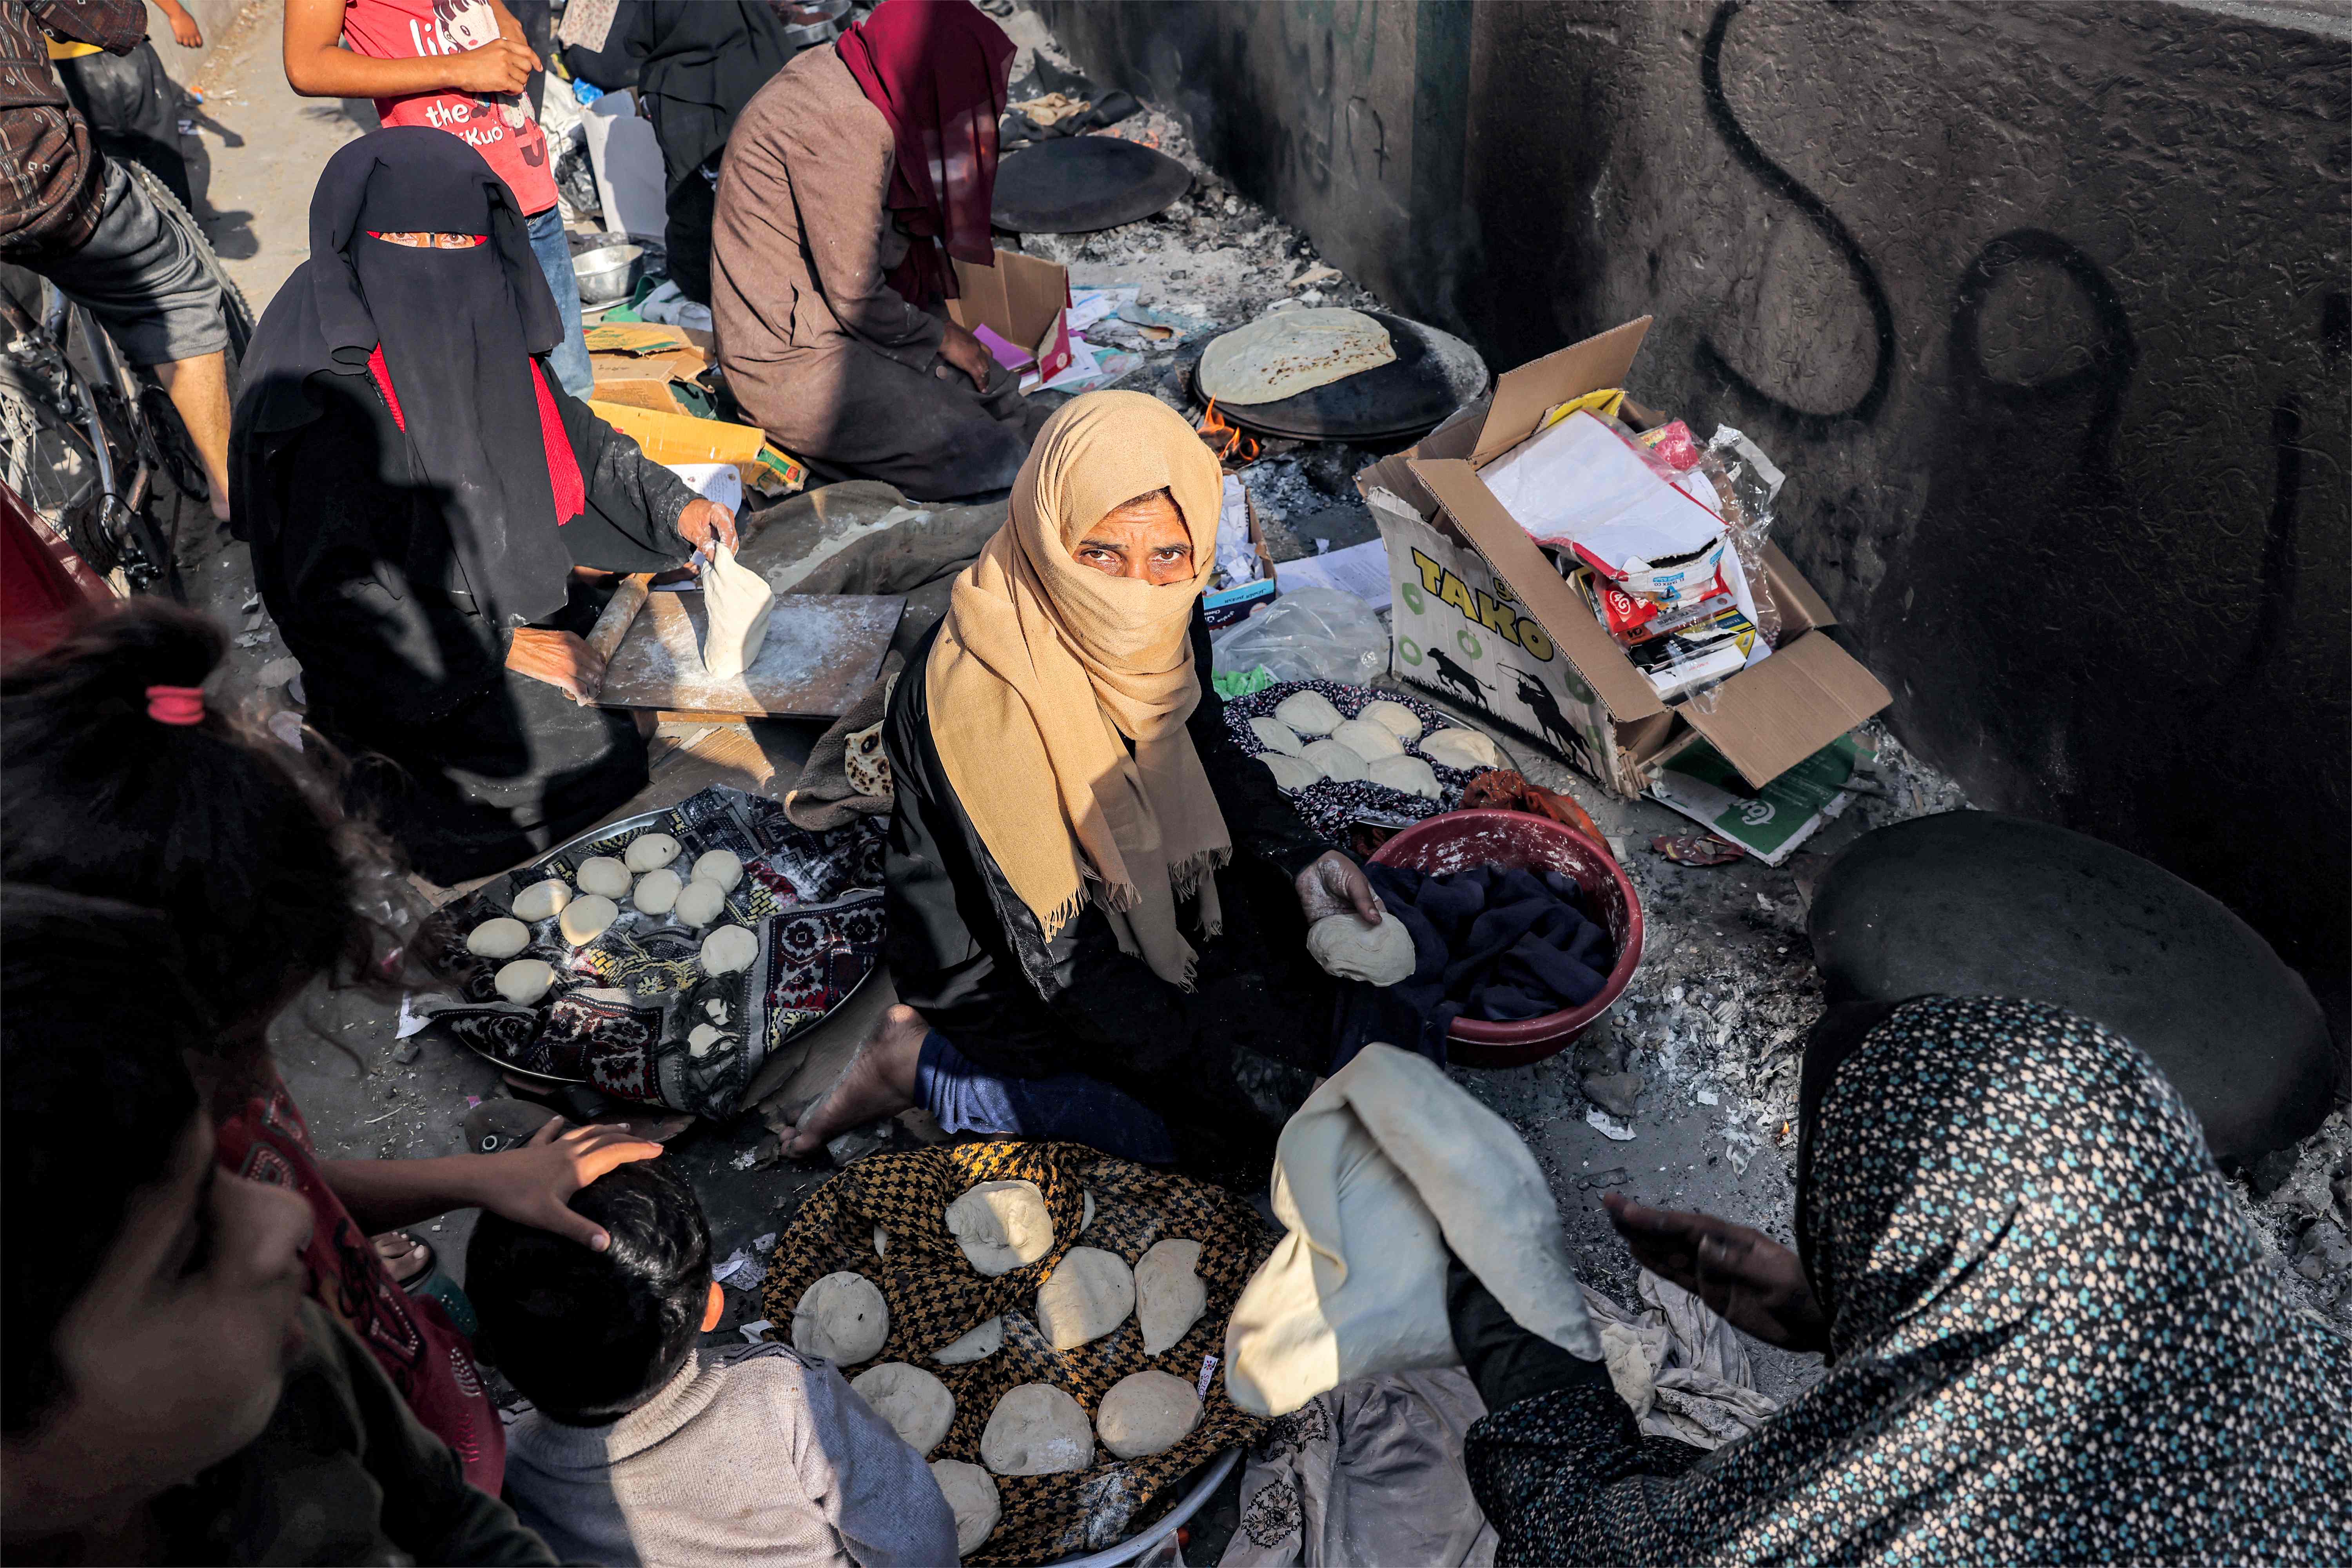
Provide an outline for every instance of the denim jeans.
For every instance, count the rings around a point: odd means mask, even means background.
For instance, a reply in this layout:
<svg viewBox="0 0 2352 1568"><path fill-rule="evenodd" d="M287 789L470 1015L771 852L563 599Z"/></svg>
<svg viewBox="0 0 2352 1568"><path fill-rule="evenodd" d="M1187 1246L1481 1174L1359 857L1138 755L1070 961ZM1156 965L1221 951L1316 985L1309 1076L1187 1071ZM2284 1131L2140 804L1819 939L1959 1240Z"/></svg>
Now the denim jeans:
<svg viewBox="0 0 2352 1568"><path fill-rule="evenodd" d="M528 232L532 249L554 297L563 326L563 335L549 360L562 388L575 397L585 398L593 391L593 374L583 336L580 297L560 204L528 220Z"/></svg>
<svg viewBox="0 0 2352 1568"><path fill-rule="evenodd" d="M1106 1083L1074 1072L1028 1079L992 1074L963 1056L940 1033L928 1033L919 1058L917 1095L944 1131L1019 1135L1034 1141L1078 1142L1139 1163L1172 1163L1175 1150L1162 1118L1132 1097Z"/></svg>

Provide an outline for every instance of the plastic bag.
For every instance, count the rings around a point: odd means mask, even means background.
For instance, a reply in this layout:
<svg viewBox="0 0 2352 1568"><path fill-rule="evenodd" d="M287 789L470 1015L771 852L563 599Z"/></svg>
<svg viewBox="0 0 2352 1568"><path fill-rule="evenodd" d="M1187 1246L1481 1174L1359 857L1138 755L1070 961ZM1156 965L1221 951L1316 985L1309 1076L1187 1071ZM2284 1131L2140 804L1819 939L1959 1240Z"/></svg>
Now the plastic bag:
<svg viewBox="0 0 2352 1568"><path fill-rule="evenodd" d="M1359 597L1336 589L1310 585L1284 595L1269 608L1214 637L1214 670L1234 673L1264 666L1277 682L1318 679L1349 684L1367 684L1389 666L1390 634L1374 611Z"/></svg>
<svg viewBox="0 0 2352 1568"><path fill-rule="evenodd" d="M1769 647L1780 646L1782 621L1764 569L1761 549L1775 521L1774 504L1784 479L1781 470L1738 429L1719 426L1700 457L1698 468L1709 477L1721 501L1726 531L1746 574L1754 605L1751 618Z"/></svg>

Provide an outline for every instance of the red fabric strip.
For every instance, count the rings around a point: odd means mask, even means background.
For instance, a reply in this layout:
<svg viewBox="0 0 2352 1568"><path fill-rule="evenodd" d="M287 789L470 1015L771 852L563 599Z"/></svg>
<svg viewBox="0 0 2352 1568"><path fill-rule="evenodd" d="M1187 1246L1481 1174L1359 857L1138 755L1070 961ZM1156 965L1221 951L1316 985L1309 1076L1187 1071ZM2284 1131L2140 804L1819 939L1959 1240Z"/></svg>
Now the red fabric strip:
<svg viewBox="0 0 2352 1568"><path fill-rule="evenodd" d="M583 513L585 501L584 481L555 403L537 359L532 359L530 367L541 421L543 446L559 527Z"/></svg>
<svg viewBox="0 0 2352 1568"><path fill-rule="evenodd" d="M367 365L371 375L385 401L397 427L404 433L404 418L391 380L382 345L380 342L371 352Z"/></svg>

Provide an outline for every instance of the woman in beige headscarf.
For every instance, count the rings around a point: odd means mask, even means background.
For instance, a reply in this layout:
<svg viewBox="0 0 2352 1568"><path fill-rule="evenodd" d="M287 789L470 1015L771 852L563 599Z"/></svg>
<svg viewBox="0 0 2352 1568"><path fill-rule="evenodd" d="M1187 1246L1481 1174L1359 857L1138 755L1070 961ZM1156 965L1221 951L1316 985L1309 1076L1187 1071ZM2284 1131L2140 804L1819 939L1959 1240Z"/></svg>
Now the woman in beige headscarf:
<svg viewBox="0 0 2352 1568"><path fill-rule="evenodd" d="M1304 952L1308 921L1346 908L1376 924L1379 904L1358 865L1314 839L1265 771L1235 745L1213 688L1201 594L1213 574L1221 468L1183 417L1145 395L1102 392L1075 399L1048 422L1013 486L1010 521L955 584L949 614L894 690L886 729L897 796L887 862L889 960L900 997L848 1077L800 1126L792 1149L808 1152L838 1130L919 1101L949 1129L1076 1139L1137 1158L1195 1162L1264 1152L1272 1136L1233 1077L1234 1045L1314 1072L1327 1066L1336 1010L1335 984Z"/></svg>

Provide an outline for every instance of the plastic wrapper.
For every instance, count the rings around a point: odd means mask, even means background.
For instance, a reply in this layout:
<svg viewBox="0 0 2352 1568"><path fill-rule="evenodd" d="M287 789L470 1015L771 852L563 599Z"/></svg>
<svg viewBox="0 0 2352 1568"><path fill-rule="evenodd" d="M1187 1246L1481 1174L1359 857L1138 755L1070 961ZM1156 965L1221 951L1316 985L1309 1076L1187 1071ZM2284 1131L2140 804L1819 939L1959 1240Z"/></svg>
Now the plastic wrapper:
<svg viewBox="0 0 2352 1568"><path fill-rule="evenodd" d="M1774 504L1785 476L1739 429L1721 425L1698 458L1698 469L1709 479L1719 500L1727 537L1743 567L1753 605L1750 616L1768 647L1779 647L1782 624L1760 553L1775 521Z"/></svg>
<svg viewBox="0 0 2352 1568"><path fill-rule="evenodd" d="M1356 595L1324 587L1305 587L1282 595L1273 605L1214 638L1214 670L1223 674L1265 668L1276 682L1318 679L1351 684L1368 684L1386 668L1389 660L1390 635L1376 613Z"/></svg>

